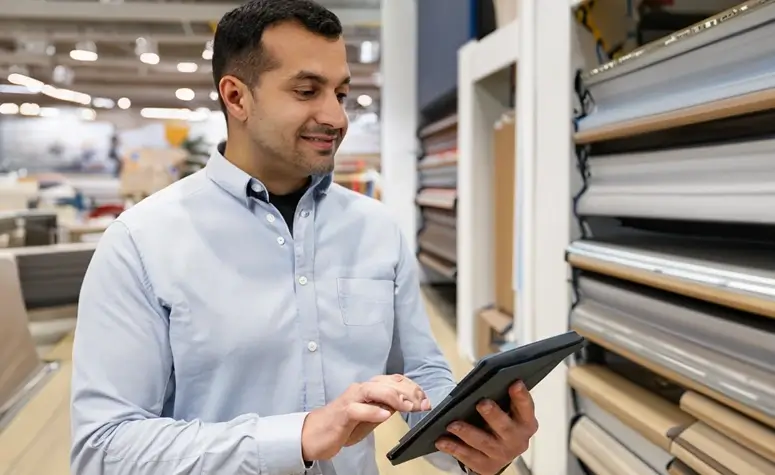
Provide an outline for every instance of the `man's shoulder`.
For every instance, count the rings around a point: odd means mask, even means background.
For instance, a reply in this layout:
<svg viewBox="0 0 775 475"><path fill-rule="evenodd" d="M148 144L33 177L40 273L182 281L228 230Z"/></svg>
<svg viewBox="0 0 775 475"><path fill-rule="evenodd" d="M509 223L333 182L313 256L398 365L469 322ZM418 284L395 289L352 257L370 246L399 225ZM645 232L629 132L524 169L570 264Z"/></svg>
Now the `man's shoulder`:
<svg viewBox="0 0 775 475"><path fill-rule="evenodd" d="M188 203L192 197L205 191L207 183L202 172L197 172L172 184L140 201L125 211L119 216L119 220L132 232L142 232L148 229L152 229L157 232L170 227L174 227L177 220L183 218L186 214L185 210L189 207Z"/></svg>
<svg viewBox="0 0 775 475"><path fill-rule="evenodd" d="M352 190L335 183L330 186L329 195L333 198L337 207L351 215L368 220L376 219L382 221L393 221L392 216L388 208L380 201L374 198Z"/></svg>

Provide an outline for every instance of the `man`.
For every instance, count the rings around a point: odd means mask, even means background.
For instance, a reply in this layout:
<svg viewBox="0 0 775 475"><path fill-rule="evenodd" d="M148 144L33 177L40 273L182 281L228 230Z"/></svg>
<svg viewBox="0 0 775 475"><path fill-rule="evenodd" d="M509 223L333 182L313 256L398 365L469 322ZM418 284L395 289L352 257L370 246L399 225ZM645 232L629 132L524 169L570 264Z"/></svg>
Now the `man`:
<svg viewBox="0 0 775 475"><path fill-rule="evenodd" d="M332 13L309 0L251 0L222 17L214 41L213 74L228 122L227 145L212 155L205 169L157 193L127 211L104 233L83 282L74 350L72 470L78 474L158 474L279 475L300 473L377 475L372 430L397 411L414 425L432 405L439 403L454 386L450 371L431 335L419 288L414 254L381 204L331 183L335 152L348 127L343 106L350 80L341 25ZM448 468L489 475L499 471L523 451L536 428L530 393L514 386L512 416L485 404L481 410L492 429L491 434L466 425L452 431L458 438L439 441L435 462Z"/></svg>

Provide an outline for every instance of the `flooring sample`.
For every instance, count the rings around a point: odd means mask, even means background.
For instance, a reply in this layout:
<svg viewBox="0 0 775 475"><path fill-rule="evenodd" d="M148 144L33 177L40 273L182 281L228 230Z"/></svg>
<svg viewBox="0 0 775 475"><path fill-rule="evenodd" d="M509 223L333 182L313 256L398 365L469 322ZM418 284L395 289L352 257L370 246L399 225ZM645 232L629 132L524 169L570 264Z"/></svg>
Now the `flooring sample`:
<svg viewBox="0 0 775 475"><path fill-rule="evenodd" d="M598 475L658 475L655 471L616 440L588 417L581 417L574 425L571 431L571 451Z"/></svg>

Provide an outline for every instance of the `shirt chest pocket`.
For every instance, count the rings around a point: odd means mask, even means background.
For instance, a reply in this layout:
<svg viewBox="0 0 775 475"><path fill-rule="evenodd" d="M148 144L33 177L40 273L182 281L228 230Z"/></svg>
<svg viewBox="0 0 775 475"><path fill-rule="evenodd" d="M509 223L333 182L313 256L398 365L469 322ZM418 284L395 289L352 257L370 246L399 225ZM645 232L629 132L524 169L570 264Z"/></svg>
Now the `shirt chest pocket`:
<svg viewBox="0 0 775 475"><path fill-rule="evenodd" d="M352 326L363 326L379 324L387 320L392 320L394 309L394 301L395 289L393 280L366 279L360 278L337 278L337 285L338 300L344 325Z"/></svg>

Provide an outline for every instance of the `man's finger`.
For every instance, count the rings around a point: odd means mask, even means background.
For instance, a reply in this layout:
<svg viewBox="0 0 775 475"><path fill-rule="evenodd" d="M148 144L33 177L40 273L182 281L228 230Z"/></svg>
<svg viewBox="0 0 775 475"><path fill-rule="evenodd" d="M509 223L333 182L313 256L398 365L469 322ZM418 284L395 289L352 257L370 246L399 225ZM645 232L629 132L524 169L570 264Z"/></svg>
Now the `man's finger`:
<svg viewBox="0 0 775 475"><path fill-rule="evenodd" d="M355 402L348 404L346 409L348 418L353 424L362 423L370 423L379 424L384 422L391 417L392 412L384 408L371 404L359 402Z"/></svg>
<svg viewBox="0 0 775 475"><path fill-rule="evenodd" d="M511 402L512 418L519 424L525 427L526 430L532 434L537 431L537 422L535 416L535 409L534 402L531 395L523 383L521 381L512 385L509 390Z"/></svg>
<svg viewBox="0 0 775 475"><path fill-rule="evenodd" d="M398 388L381 382L373 382L363 383L360 387L359 402L373 403L382 404L396 411L403 412L410 412L415 410L415 403L408 398L405 393Z"/></svg>
<svg viewBox="0 0 775 475"><path fill-rule="evenodd" d="M412 402L412 407L411 411L425 411L430 409L430 403L422 388L410 379L402 375L394 374L396 375L383 375L375 377L370 381L376 383L385 384L396 389L408 400Z"/></svg>
<svg viewBox="0 0 775 475"><path fill-rule="evenodd" d="M492 466L494 464L490 458L482 452L464 444L453 441L449 439L443 438L436 442L436 448L440 451L449 454L462 463L467 467L477 473L487 473L495 471Z"/></svg>
<svg viewBox="0 0 775 475"><path fill-rule="evenodd" d="M454 422L448 427L448 431L459 439L468 446L481 452L491 459L499 460L506 457L503 444L494 436L478 428L463 422Z"/></svg>
<svg viewBox="0 0 775 475"><path fill-rule="evenodd" d="M519 423L512 419L512 417L501 409L494 401L487 400L477 404L477 410L499 440L512 440L517 436L520 429Z"/></svg>

